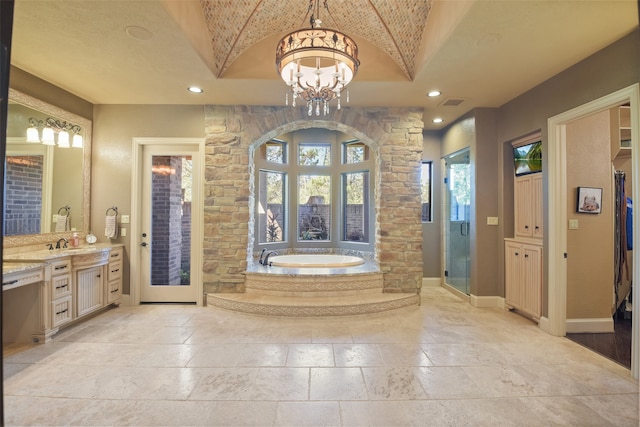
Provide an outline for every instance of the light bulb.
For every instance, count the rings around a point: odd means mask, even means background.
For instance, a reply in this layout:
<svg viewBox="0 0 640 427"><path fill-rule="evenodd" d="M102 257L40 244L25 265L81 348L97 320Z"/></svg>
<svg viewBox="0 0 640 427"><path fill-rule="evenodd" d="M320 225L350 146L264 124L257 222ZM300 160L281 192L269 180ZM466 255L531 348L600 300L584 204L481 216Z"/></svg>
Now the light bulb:
<svg viewBox="0 0 640 427"><path fill-rule="evenodd" d="M72 142L72 147L75 148L82 148L83 146L83 139L81 135L77 134L76 133L73 137Z"/></svg>
<svg viewBox="0 0 640 427"><path fill-rule="evenodd" d="M42 138L42 143L45 145L55 145L54 136L54 132L52 128L50 127L46 127L43 129Z"/></svg>
<svg viewBox="0 0 640 427"><path fill-rule="evenodd" d="M62 148L69 148L70 146L69 132L63 130L59 133L58 138L58 146Z"/></svg>
<svg viewBox="0 0 640 427"><path fill-rule="evenodd" d="M38 129L35 127L29 127L27 130L27 142L32 143L39 143L40 141Z"/></svg>

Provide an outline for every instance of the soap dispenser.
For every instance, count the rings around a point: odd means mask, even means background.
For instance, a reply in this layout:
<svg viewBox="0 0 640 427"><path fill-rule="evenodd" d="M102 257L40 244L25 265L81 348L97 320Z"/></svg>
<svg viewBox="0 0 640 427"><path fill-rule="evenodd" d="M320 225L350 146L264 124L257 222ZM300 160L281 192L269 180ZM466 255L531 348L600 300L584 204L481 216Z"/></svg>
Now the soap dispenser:
<svg viewBox="0 0 640 427"><path fill-rule="evenodd" d="M79 245L79 240L78 233L76 232L74 232L72 236L71 242L71 246L76 249Z"/></svg>

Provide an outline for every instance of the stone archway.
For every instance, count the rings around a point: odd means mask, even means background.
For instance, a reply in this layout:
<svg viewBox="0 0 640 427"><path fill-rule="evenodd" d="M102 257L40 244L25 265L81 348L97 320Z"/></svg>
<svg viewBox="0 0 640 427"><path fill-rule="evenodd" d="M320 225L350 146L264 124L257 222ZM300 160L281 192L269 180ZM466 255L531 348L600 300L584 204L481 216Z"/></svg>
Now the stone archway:
<svg viewBox="0 0 640 427"><path fill-rule="evenodd" d="M206 137L203 272L205 292L242 292L248 254L250 214L252 191L251 169L254 163L250 157L251 148L281 134L304 128L317 127L349 133L367 142L377 155L376 212L376 253L384 279L384 292L418 292L422 279L422 240L420 186L419 182L422 148L422 110L409 108L344 108L327 117L309 117L300 109L281 107L237 106L205 106Z"/></svg>

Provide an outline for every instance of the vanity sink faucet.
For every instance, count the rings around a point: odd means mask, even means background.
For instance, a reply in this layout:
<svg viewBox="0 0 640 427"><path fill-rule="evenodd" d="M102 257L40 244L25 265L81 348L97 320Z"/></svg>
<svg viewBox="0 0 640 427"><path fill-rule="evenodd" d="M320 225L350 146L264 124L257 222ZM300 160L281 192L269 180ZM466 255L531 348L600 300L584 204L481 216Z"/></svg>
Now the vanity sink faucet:
<svg viewBox="0 0 640 427"><path fill-rule="evenodd" d="M56 243L55 249L67 248L67 246L68 240L64 238L60 238ZM63 242L63 246L61 248L61 242Z"/></svg>

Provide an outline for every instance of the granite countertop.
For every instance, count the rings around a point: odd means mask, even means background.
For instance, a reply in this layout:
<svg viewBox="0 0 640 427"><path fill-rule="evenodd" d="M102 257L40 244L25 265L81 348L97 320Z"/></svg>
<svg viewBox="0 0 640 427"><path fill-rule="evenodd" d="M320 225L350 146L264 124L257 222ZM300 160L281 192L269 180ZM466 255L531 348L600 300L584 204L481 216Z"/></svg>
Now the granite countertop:
<svg viewBox="0 0 640 427"><path fill-rule="evenodd" d="M24 262L14 261L16 262L10 261L11 262L4 261L2 264L2 272L3 276L5 276L14 273L24 272L35 269L41 268L45 265L43 263L33 262Z"/></svg>
<svg viewBox="0 0 640 427"><path fill-rule="evenodd" d="M48 250L47 249L28 252L24 252L11 254L5 254L3 260L3 267L5 263L31 261L47 261L69 256L78 255L82 255L101 251L110 250L115 246L107 243L100 243L92 245L82 245L77 248L72 248Z"/></svg>

